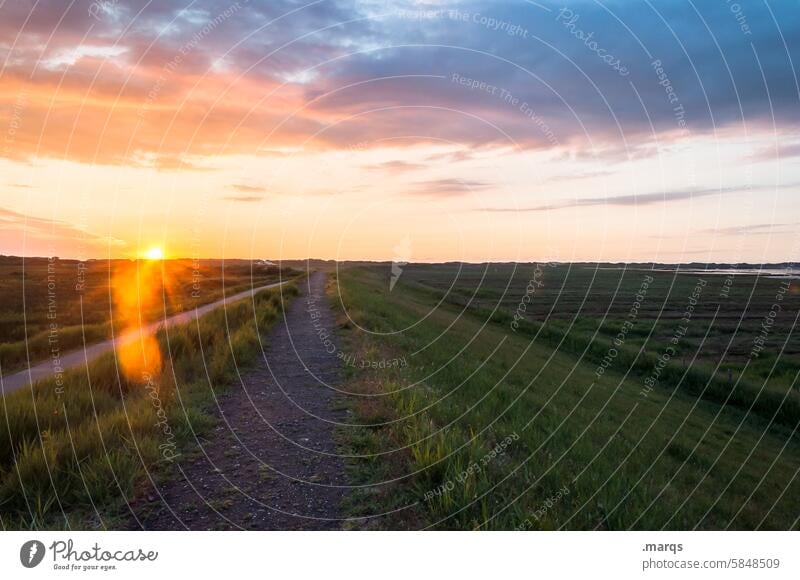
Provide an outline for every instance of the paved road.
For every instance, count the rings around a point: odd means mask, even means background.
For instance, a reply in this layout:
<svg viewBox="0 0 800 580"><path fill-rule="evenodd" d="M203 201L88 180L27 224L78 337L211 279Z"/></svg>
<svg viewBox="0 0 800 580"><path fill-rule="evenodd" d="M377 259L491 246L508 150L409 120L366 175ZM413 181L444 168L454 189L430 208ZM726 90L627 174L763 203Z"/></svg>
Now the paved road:
<svg viewBox="0 0 800 580"><path fill-rule="evenodd" d="M116 346L120 346L139 339L141 335L139 331L130 331L108 340L88 346L82 349L62 355L60 359L61 367L64 371L71 369L82 367L104 354L112 351ZM194 310L183 312L150 324L144 327L146 333L154 332L161 327L170 327L191 322L218 307L249 297L262 290L279 286L286 282L282 282L259 287L238 293L211 303L198 307ZM7 376L0 376L0 396L3 396L28 385L52 377L55 373L54 366L52 360L47 360L29 368Z"/></svg>

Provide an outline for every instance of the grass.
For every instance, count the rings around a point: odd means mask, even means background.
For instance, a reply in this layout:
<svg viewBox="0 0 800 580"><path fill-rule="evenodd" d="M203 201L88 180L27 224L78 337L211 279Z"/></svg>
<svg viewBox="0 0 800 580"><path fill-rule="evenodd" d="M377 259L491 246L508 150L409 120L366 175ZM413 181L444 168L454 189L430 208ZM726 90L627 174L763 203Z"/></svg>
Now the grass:
<svg viewBox="0 0 800 580"><path fill-rule="evenodd" d="M797 338L793 330L798 298L789 294L768 342L770 354L747 366L746 354L760 321L774 299L778 281L737 280L728 297L720 297L721 279L711 281L695 311L681 352L650 392L642 388L653 364L674 331L697 278L658 274L620 355L599 378L595 373L641 282L641 271L628 278L618 272L584 272L573 282L565 268L545 269L544 283L519 330L513 331L508 323L524 293L529 273L508 283L511 267L492 267L489 283L477 281L477 266L455 281L456 292L447 292L454 271L447 266L411 266L391 293L384 267L341 268L333 302L341 295L340 334L347 351L367 360L406 357L407 367L347 368L346 389L367 395L351 406L357 427L342 430L343 446L353 456L349 468L355 482L364 486L350 499L349 514L358 518L391 511L391 516L360 520L363 527L466 529L796 529L800 515L800 445L795 430L798 424L795 361ZM735 369L733 388L715 367ZM721 302L725 309L722 323L713 315ZM471 299L470 286L482 290L484 297ZM763 366L771 364L782 371L764 373ZM735 335L729 328L743 318ZM589 296L584 308L580 296Z"/></svg>
<svg viewBox="0 0 800 580"><path fill-rule="evenodd" d="M0 522L4 529L84 528L91 527L115 528L126 515L127 502L133 498L138 483L155 474L194 437L201 436L216 422L208 410L215 393L233 381L239 369L254 359L259 351L258 333L266 330L279 318L284 302L298 293L295 284L258 292L252 300L243 300L211 312L195 323L159 331L156 338L164 361L162 372L145 383L122 377L113 354L101 357L84 369L65 373L63 395L52 381L44 381L3 398L0 420Z"/></svg>
<svg viewBox="0 0 800 580"><path fill-rule="evenodd" d="M0 257L0 369L5 375L49 357L54 344L64 353L111 337L112 318L119 319L111 289L115 283L115 273L124 268L138 269L143 262L124 260L104 260L80 261L39 258ZM292 270L260 265L248 261L186 260L160 261L153 291L158 298L148 304L138 301L135 312L145 321L154 320L193 308L251 288L290 278L296 273ZM58 342L50 342L53 334ZM56 333L50 332L55 324Z"/></svg>

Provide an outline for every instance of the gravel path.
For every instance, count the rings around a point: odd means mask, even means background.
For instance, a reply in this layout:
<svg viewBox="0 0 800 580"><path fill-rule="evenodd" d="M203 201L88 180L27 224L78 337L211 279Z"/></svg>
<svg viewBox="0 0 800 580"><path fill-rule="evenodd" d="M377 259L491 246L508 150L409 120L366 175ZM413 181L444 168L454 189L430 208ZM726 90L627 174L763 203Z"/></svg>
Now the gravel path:
<svg viewBox="0 0 800 580"><path fill-rule="evenodd" d="M314 273L302 285L301 294L288 308L283 322L276 325L265 337L265 354L256 367L243 373L242 382L219 397L218 415L221 421L207 441L201 441L199 456L179 458L174 464L175 476L155 489L151 486L132 507L135 515L130 527L152 530L279 529L337 529L341 528L340 505L347 491L343 461L337 457L334 436L335 423L346 420L346 412L336 409L335 392L324 384L336 384L340 364L331 347L319 335L323 328L332 336L335 319L325 295L325 273Z"/></svg>

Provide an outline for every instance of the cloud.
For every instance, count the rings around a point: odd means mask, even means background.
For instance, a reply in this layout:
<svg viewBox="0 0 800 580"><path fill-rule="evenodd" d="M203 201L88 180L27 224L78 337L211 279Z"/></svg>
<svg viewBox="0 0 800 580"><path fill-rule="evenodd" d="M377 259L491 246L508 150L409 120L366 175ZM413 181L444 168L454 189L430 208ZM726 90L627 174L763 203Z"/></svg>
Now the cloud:
<svg viewBox="0 0 800 580"><path fill-rule="evenodd" d="M597 147L626 138L630 144L652 139L651 122L656 134L667 140L686 132L702 133L745 122L763 126L771 124L773 110L779 123L799 124L800 111L790 55L800 50L800 16L780 5L777 26L766 6L747 6L752 35L744 37L726 3L705 3L695 11L685 2L664 3L657 10L638 3L613 2L611 6L572 2L581 29L592 32L600 46L624 59L630 75L623 78L556 20L557 5L551 13L517 3L460 2L456 5L465 15L478 14L521 27L528 37L504 34L469 18L464 22L445 16L415 21L413 28L400 18L403 33L392 30L392 20L382 21L391 37L398 35L408 44L426 42L426 46L380 49L343 61L336 71L346 82L403 75L445 75L445 80L420 77L364 84L326 99L319 106L331 111L359 110L371 107L421 103L474 113L479 119L462 119L474 130L474 139L462 142L479 144L485 140L479 120L489 121L526 147L552 146L525 110L546 121L560 144L576 143L587 148L586 135ZM461 136L450 111L421 111L412 128ZM490 92L452 82L449 77L453 72L498 89ZM665 84L673 89L678 101L671 102ZM660 78L654 62L659 62L667 78ZM769 89L763 85L762 69Z"/></svg>
<svg viewBox="0 0 800 580"><path fill-rule="evenodd" d="M171 155L149 154L143 158L136 158L136 157L129 159L132 163L142 167L154 168L160 171L214 171L213 167L199 164L198 162L192 161L180 155Z"/></svg>
<svg viewBox="0 0 800 580"><path fill-rule="evenodd" d="M800 156L800 143L791 143L789 144L775 144L771 146L765 147L757 151L751 156L747 158L747 160L758 161L773 161L794 158Z"/></svg>
<svg viewBox="0 0 800 580"><path fill-rule="evenodd" d="M408 162L401 160L394 160L365 166L365 169L372 170L385 171L393 173L400 173L422 169L427 167L425 164Z"/></svg>
<svg viewBox="0 0 800 580"><path fill-rule="evenodd" d="M248 193L264 193L267 191L266 188L259 186L255 186L244 184L233 184L232 188L238 191Z"/></svg>
<svg viewBox="0 0 800 580"><path fill-rule="evenodd" d="M62 221L36 217L28 215L4 208L0 208L0 224L5 231L14 229L39 238L62 240L78 240L95 244L119 246L126 246L126 242L117 238L95 234Z"/></svg>
<svg viewBox="0 0 800 580"><path fill-rule="evenodd" d="M796 187L800 184L793 183L779 186L771 185L729 187L725 188L692 189L612 196L608 197L580 198L566 202L519 208L491 207L477 209L473 211L505 213L503 212L543 212L582 207L603 206L621 206L625 207L640 206L688 201L711 196L783 189Z"/></svg>
<svg viewBox="0 0 800 580"><path fill-rule="evenodd" d="M773 223L753 224L714 228L708 228L701 231L705 233L724 236L755 235L774 235L784 233L792 233L796 232L797 226L800 225L797 221L792 223Z"/></svg>
<svg viewBox="0 0 800 580"><path fill-rule="evenodd" d="M259 186L244 184L234 184L230 186L235 190L242 193L242 195L230 195L223 197L223 200L241 203L254 203L262 201L266 198L262 195L255 195L258 194L267 192L266 188Z"/></svg>
<svg viewBox="0 0 800 580"><path fill-rule="evenodd" d="M409 194L414 195L436 197L452 197L473 194L491 188L492 184L485 182L474 180L467 180L451 178L440 179L418 182L414 184L412 188L408 190Z"/></svg>
<svg viewBox="0 0 800 580"><path fill-rule="evenodd" d="M244 203L253 203L262 201L264 198L263 196L247 195L237 195L232 196L226 196L222 199L229 201Z"/></svg>
<svg viewBox="0 0 800 580"><path fill-rule="evenodd" d="M791 3L750 3L746 8L748 35L742 31L727 2L664 2L656 8L637 2L569 2L580 29L591 33L598 46L622 59L630 75L623 77L556 19L560 4L544 1L550 12L526 2L464 0L446 5L468 16L463 20L450 17L448 12L411 22L399 11L419 9L418 3L399 1L395 10L378 9L375 3L331 0L303 5L287 0L243 3L228 17L229 0L197 0L188 11L183 0L117 0L95 18L90 15L91 0L35 2L6 2L0 5L0 35L16 42L0 49L0 58L9 56L0 84L0 110L18 111L20 121L12 146L0 154L20 161L34 156L64 158L89 163L128 164L144 154L174 159L183 155L259 154L269 134L269 147L331 148L401 137L405 146L446 141L465 148L506 147L598 152L598 157L634 151L643 143L670 143L687 135L718 135L721 128L746 126L751 135L777 126L790 135L800 126L800 105L792 62L800 62L800 14ZM454 73L498 89L491 92L452 81ZM502 28L485 25L487 18L510 26ZM17 103L19 92L27 96L21 108ZM91 29L91 45L81 41Z"/></svg>
<svg viewBox="0 0 800 580"><path fill-rule="evenodd" d="M433 163L456 163L464 161L468 161L474 158L475 152L471 149L459 149L461 150L439 153L432 154L427 157L427 161Z"/></svg>
<svg viewBox="0 0 800 580"><path fill-rule="evenodd" d="M580 180L606 177L615 174L615 172L610 170L596 170L594 171L586 171L578 173L572 173L553 176L544 180L547 182L559 182Z"/></svg>

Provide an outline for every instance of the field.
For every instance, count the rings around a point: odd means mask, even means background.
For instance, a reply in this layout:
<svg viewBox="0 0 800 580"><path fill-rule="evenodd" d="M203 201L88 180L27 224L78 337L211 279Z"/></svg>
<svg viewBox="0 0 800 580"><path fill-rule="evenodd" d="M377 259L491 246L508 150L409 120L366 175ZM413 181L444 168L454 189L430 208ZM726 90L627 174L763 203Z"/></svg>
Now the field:
<svg viewBox="0 0 800 580"><path fill-rule="evenodd" d="M80 261L37 258L0 257L0 369L5 375L48 357L53 346L51 339L51 324L57 327L57 345L62 353L111 337L112 322L121 322L130 312L121 313L114 287L129 287L132 293L125 310L134 312L136 318L144 323L198 306L244 290L278 281L281 268L238 260L225 262L217 260L164 260L148 266L146 261L110 260ZM139 293L146 275L148 296ZM294 275L288 269L283 278Z"/></svg>
<svg viewBox="0 0 800 580"><path fill-rule="evenodd" d="M333 354L313 330L310 340L293 342L289 354L318 359L329 354L341 368L334 412L348 411L334 438L351 487L342 505L343 527L361 529L708 529L798 529L800 518L800 439L796 433L800 416L800 339L796 330L800 303L797 282L784 279L638 266L624 268L586 264L406 265L315 262L313 266L327 271L336 347ZM66 372L62 388L48 380L5 397L0 415L0 522L3 528L132 528L127 507L150 482L175 478L175 457L193 456L215 431L215 396L230 386L259 353L259 338L275 324L299 289L292 284L206 314L200 322L159 331L154 342L160 364L156 370L128 375L112 354L96 359L87 370ZM187 261L159 264L154 301L137 292L127 296L127 317L113 289L116 272L137 262L89 267L73 295L64 290L78 263L57 264L59 330L75 326L81 342L95 324L101 339L113 324L159 317L300 271L302 262L252 273L251 263L229 263L205 262L201 296L196 295L197 265ZM47 261L26 265L24 316L29 337L48 333ZM25 330L13 316L21 309L21 287L11 259L3 282L5 335L24 346ZM281 478L259 471L254 488L268 495ZM243 466L249 452L238 446L221 450L222 458ZM234 513L245 499L232 492L220 506ZM309 325L304 309L295 310L294 324ZM245 482L248 476L234 469L233 480ZM281 415L277 400L269 411ZM237 428L261 430L247 422Z"/></svg>
<svg viewBox="0 0 800 580"><path fill-rule="evenodd" d="M128 377L121 373L113 354L104 355L84 368L65 372L63 388L56 388L55 380L46 380L3 397L0 419L0 529L102 529L125 527L126 507L144 481L155 478L177 457L207 432L216 420L211 408L217 393L222 392L259 353L259 336L279 319L282 308L298 292L294 284L258 292L252 300L243 300L213 311L193 323L159 331L155 338L163 363L157 373Z"/></svg>
<svg viewBox="0 0 800 580"><path fill-rule="evenodd" d="M329 290L338 311L348 389L363 396L351 406L360 429L341 431L353 478L366 487L352 498L351 514L392 512L380 526L475 529L797 529L800 515L800 443L796 431L800 414L798 383L800 338L795 330L800 303L796 283L762 277L666 271L645 266L622 269L592 265L405 265L399 273L387 265L343 267Z"/></svg>

